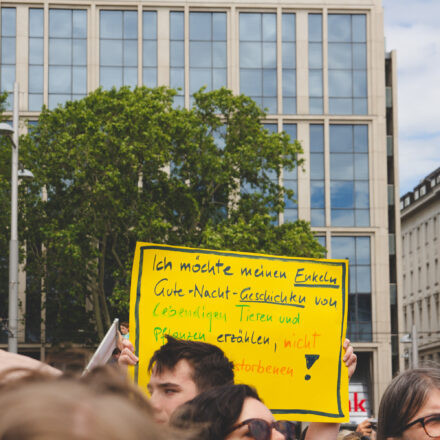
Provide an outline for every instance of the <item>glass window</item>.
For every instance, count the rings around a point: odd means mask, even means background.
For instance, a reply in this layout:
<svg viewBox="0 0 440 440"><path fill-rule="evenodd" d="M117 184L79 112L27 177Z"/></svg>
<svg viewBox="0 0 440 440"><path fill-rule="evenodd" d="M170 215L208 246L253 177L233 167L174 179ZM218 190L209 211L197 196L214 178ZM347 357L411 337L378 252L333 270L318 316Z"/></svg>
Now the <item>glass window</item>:
<svg viewBox="0 0 440 440"><path fill-rule="evenodd" d="M49 30L49 35L54 38L72 38L72 10L57 9L53 9L50 11Z"/></svg>
<svg viewBox="0 0 440 440"><path fill-rule="evenodd" d="M351 72L346 71L342 70L329 70L329 88L332 92L331 93L340 98L350 98L352 94L352 76ZM347 100L335 100L336 103L340 103L337 105L341 105L341 102L348 102L348 105L351 105L351 101L346 99Z"/></svg>
<svg viewBox="0 0 440 440"><path fill-rule="evenodd" d="M332 181L330 187L331 185L331 196L332 218L335 216L344 214L354 214L352 213L347 213L339 212L336 210L341 209L353 211L354 207L354 182L350 180L347 181ZM355 226L352 224L338 224L334 221L332 221L332 226Z"/></svg>
<svg viewBox="0 0 440 440"><path fill-rule="evenodd" d="M16 38L16 12L15 8L1 8L1 37L11 37Z"/></svg>
<svg viewBox="0 0 440 440"><path fill-rule="evenodd" d="M49 9L49 82L48 86L49 98L49 108L53 108L69 100L81 98L86 95L87 89L87 12L83 10L57 9ZM40 110L41 106L37 105L42 103L43 83L41 79L40 90L35 89L34 96L29 95L29 110ZM40 9L30 9L30 27L42 26L43 15ZM30 51L32 43L42 45L42 37L30 37ZM43 63L43 58L41 57L34 66L36 71ZM29 78L30 84L33 79Z"/></svg>
<svg viewBox="0 0 440 440"><path fill-rule="evenodd" d="M325 248L326 248L326 236L315 236L315 237L319 243L319 244ZM327 253L326 251L324 259L325 258L327 258Z"/></svg>
<svg viewBox="0 0 440 440"><path fill-rule="evenodd" d="M328 40L338 42L351 42L352 39L351 34L351 15L333 14L329 14L328 19Z"/></svg>
<svg viewBox="0 0 440 440"><path fill-rule="evenodd" d="M133 11L122 11L124 12L123 16L124 20L123 25L123 35L124 39L137 39L138 35L138 31L137 29L138 25L137 12Z"/></svg>
<svg viewBox="0 0 440 440"><path fill-rule="evenodd" d="M351 236L337 237L333 236L331 240L332 246L332 258L339 259L349 259L349 294L348 333L347 337L354 341L372 341L372 329L371 324L372 320L371 303L371 262L370 237L355 237Z"/></svg>
<svg viewBox="0 0 440 440"><path fill-rule="evenodd" d="M270 13L240 13L240 92L249 96L262 108L266 108L269 113L277 113L277 90L276 25L276 14ZM287 86L285 90L290 100L296 93L296 81L291 81L293 77L289 77L289 81L286 81ZM286 68L291 74L292 68L292 59L296 57L286 45L285 51L289 57L287 62L290 67ZM294 27L292 34L286 24L286 34L290 36L290 43L294 41ZM285 19L283 13L283 24Z"/></svg>
<svg viewBox="0 0 440 440"><path fill-rule="evenodd" d="M332 125L330 131L330 151L334 153L342 153L346 152L349 153L353 151L353 125Z"/></svg>
<svg viewBox="0 0 440 440"><path fill-rule="evenodd" d="M51 39L49 43L49 57L52 65L66 65L71 63L72 59L72 43L70 39L65 38L59 39Z"/></svg>
<svg viewBox="0 0 440 440"><path fill-rule="evenodd" d="M297 202L298 186L297 169L296 167L291 171L284 169L283 172L283 186L294 191L294 200L285 199L284 219L284 223L289 222L295 222L298 218L298 209ZM288 134L290 138L290 142L294 142L297 138L297 124L287 124L287 123L283 125L283 130Z"/></svg>
<svg viewBox="0 0 440 440"><path fill-rule="evenodd" d="M123 65L127 67L137 67L137 41L135 40L125 40L123 46Z"/></svg>
<svg viewBox="0 0 440 440"><path fill-rule="evenodd" d="M369 176L368 133L366 125L335 125L330 125L330 176L331 222L332 226L369 226Z"/></svg>
<svg viewBox="0 0 440 440"><path fill-rule="evenodd" d="M329 64L329 69L350 69L353 63L352 61L351 44L343 43L331 43L328 50Z"/></svg>
<svg viewBox="0 0 440 440"><path fill-rule="evenodd" d="M325 226L325 184L324 161L324 126L321 124L310 124L310 183L311 205L311 226Z"/></svg>
<svg viewBox="0 0 440 440"><path fill-rule="evenodd" d="M105 89L110 89L113 87L120 87L122 84L121 69L118 67L100 67L100 78L101 86Z"/></svg>
<svg viewBox="0 0 440 440"><path fill-rule="evenodd" d="M44 77L43 78L44 54L44 10L41 8L29 8L29 62L28 103L28 111L40 111L43 105Z"/></svg>
<svg viewBox="0 0 440 440"><path fill-rule="evenodd" d="M322 14L308 14L308 32L309 78L309 112L312 114L321 114L324 112L323 105L323 64L322 59L323 55L322 36Z"/></svg>
<svg viewBox="0 0 440 440"><path fill-rule="evenodd" d="M86 11L81 11L75 10L73 13L73 24L72 22L73 29L72 34L74 38L82 38L86 39L87 37L87 20L83 19L86 15Z"/></svg>
<svg viewBox="0 0 440 440"><path fill-rule="evenodd" d="M43 9L29 9L29 37L39 37L43 38L44 34L44 13Z"/></svg>
<svg viewBox="0 0 440 440"><path fill-rule="evenodd" d="M355 42L360 42L365 43L366 41L366 19L365 15L353 15L352 18L352 25L353 29L352 31L353 35L352 36L352 40Z"/></svg>
<svg viewBox="0 0 440 440"><path fill-rule="evenodd" d="M4 64L15 64L15 49L14 45L15 41L15 38L9 37L3 37L1 41L2 59L2 60Z"/></svg>
<svg viewBox="0 0 440 440"><path fill-rule="evenodd" d="M210 41L212 37L213 26L212 25L212 13L206 12L196 12L194 13L190 13L189 22L190 20L190 27L189 31L190 39L194 41L201 40Z"/></svg>
<svg viewBox="0 0 440 440"><path fill-rule="evenodd" d="M123 18L122 20L123 11L101 11L100 16L100 39L122 39L123 35Z"/></svg>
<svg viewBox="0 0 440 440"><path fill-rule="evenodd" d="M69 67L59 66L50 66L49 69L49 88L51 91L51 93L57 94L61 93L67 95L71 90L71 85L72 81L71 74L71 70Z"/></svg>
<svg viewBox="0 0 440 440"><path fill-rule="evenodd" d="M1 42L0 63L0 90L3 91L12 92L14 88L16 63L16 8L1 8L1 19L0 38ZM8 110L12 110L13 93L10 93L5 103L5 108Z"/></svg>
<svg viewBox="0 0 440 440"><path fill-rule="evenodd" d="M190 88L190 95L192 95L202 87L205 87L207 91L227 86L227 56L226 33L226 13L196 12L191 12L189 26L189 34Z"/></svg>
<svg viewBox="0 0 440 440"><path fill-rule="evenodd" d="M85 67L74 67L72 70L72 91L74 95L85 95L87 92L86 87L87 81L86 74L87 76L87 71Z"/></svg>
<svg viewBox="0 0 440 440"><path fill-rule="evenodd" d="M262 29L263 33L262 36L262 40L267 41L271 41L276 42L276 15L274 14L263 14L262 19Z"/></svg>
<svg viewBox="0 0 440 440"><path fill-rule="evenodd" d="M245 14L241 14L240 19L240 41L261 41L262 37L262 25L261 14L251 13L247 13Z"/></svg>
<svg viewBox="0 0 440 440"><path fill-rule="evenodd" d="M366 14L329 14L328 19L328 73L329 95L329 113L334 114L367 114L367 65L366 42Z"/></svg>
<svg viewBox="0 0 440 440"><path fill-rule="evenodd" d="M338 179L353 180L354 176L353 158L352 154L341 153L339 154L335 154L331 155L330 160L330 168L332 173L332 177L334 180Z"/></svg>
<svg viewBox="0 0 440 440"><path fill-rule="evenodd" d="M282 65L283 69L282 74L283 106L283 114L297 114L297 106L296 97L297 93L296 84L296 29L295 14L285 13L282 16ZM275 56L276 50L276 46L272 49ZM276 59L274 56L274 62L276 63Z"/></svg>
<svg viewBox="0 0 440 440"><path fill-rule="evenodd" d="M143 85L150 87L157 87L157 13L154 11L143 11L143 45L142 49L143 71Z"/></svg>
<svg viewBox="0 0 440 440"><path fill-rule="evenodd" d="M100 10L100 84L105 90L114 87L118 88L124 85L135 87L138 83L137 77L138 57L138 24L137 11L120 11Z"/></svg>
<svg viewBox="0 0 440 440"><path fill-rule="evenodd" d="M185 80L184 65L185 61L184 46L184 12L171 12L170 15L170 87L176 89L177 94L174 98L174 105L177 106L184 107L184 94Z"/></svg>
<svg viewBox="0 0 440 440"><path fill-rule="evenodd" d="M272 182L276 184L280 183L279 182L279 175L278 171L271 170L267 170L269 171L266 171L267 175ZM264 123L263 125L266 130L271 134L273 133L277 133L278 129L278 125L275 123ZM293 189L289 187L289 182L287 182L283 185L289 189ZM273 222L277 224L277 221Z"/></svg>
<svg viewBox="0 0 440 440"><path fill-rule="evenodd" d="M322 32L322 14L309 14L308 17L308 34L309 42L322 42L323 33Z"/></svg>

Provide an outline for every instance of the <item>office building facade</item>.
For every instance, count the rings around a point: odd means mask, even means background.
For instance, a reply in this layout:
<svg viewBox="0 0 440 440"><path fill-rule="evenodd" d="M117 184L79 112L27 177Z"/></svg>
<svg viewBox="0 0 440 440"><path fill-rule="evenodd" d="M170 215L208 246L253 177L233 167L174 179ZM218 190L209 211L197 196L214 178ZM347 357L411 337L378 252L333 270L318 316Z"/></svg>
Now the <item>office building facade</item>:
<svg viewBox="0 0 440 440"><path fill-rule="evenodd" d="M418 360L420 365L429 361L440 362L440 273L439 267L440 251L440 168L437 169L422 179L420 183L412 190L400 198L400 202L402 253L402 322L401 331L411 335L411 339L415 336L418 349ZM413 349L408 343L405 355L407 365L413 365ZM413 325L417 331L413 335Z"/></svg>
<svg viewBox="0 0 440 440"><path fill-rule="evenodd" d="M398 199L396 154L398 140L393 136L396 123L395 54L385 55L383 13L381 0L313 0L302 2L263 0L247 2L177 0L164 2L85 0L73 3L64 0L39 2L11 0L1 3L2 42L0 88L10 89L15 79L20 85L20 117L35 121L43 103L51 109L68 100L80 98L98 87L166 85L178 89L175 105L191 106L193 93L203 86L210 90L223 87L248 95L268 111L264 122L269 131L285 131L303 144L305 163L304 169L281 173L282 184L295 191L297 203L288 202L279 219L280 223L300 219L308 220L330 258L350 258L350 281L348 333L359 355L356 398L366 397L363 405L351 405L361 418L369 412L377 413L378 399L399 364L397 339L392 337L392 327L397 321L396 311L399 269L396 259L395 234L400 233L394 200ZM21 285L22 307L26 310L25 281ZM21 342L26 343L24 328Z"/></svg>

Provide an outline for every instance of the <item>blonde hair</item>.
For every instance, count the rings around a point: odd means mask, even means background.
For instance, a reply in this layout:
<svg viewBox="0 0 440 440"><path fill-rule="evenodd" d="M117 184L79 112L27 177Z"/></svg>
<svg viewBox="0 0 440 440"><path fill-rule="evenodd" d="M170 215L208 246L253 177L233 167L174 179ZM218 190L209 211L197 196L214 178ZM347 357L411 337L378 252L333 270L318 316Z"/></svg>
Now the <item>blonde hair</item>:
<svg viewBox="0 0 440 440"><path fill-rule="evenodd" d="M340 431L339 432L337 436L337 440L343 440L345 436L352 433L354 431L351 431L347 429L344 429Z"/></svg>
<svg viewBox="0 0 440 440"><path fill-rule="evenodd" d="M343 440L358 440L362 438L363 438L362 433L358 432L352 432L343 437Z"/></svg>
<svg viewBox="0 0 440 440"><path fill-rule="evenodd" d="M36 382L26 382L20 387L14 387L2 390L0 397L0 440L57 440L61 438L65 440L118 440L122 438L129 438L133 440L171 440L171 435L165 428L157 426L148 412L141 409L137 403L117 393L98 393L96 388L76 380L63 379L59 380Z"/></svg>

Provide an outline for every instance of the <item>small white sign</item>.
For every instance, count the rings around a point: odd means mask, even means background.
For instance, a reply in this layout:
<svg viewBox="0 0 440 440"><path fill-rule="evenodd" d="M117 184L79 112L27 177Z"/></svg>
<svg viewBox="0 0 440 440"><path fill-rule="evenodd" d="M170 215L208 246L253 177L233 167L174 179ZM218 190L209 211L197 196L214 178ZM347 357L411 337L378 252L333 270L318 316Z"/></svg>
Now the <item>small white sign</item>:
<svg viewBox="0 0 440 440"><path fill-rule="evenodd" d="M85 374L97 366L106 364L110 358L115 348L117 348L118 337L119 337L118 331L119 323L119 319L115 319L112 325L106 334L83 372L83 376Z"/></svg>
<svg viewBox="0 0 440 440"><path fill-rule="evenodd" d="M368 388L366 384L358 382L359 383L349 383L349 406L350 422L358 424L367 418L372 416L371 415L370 397L368 393Z"/></svg>

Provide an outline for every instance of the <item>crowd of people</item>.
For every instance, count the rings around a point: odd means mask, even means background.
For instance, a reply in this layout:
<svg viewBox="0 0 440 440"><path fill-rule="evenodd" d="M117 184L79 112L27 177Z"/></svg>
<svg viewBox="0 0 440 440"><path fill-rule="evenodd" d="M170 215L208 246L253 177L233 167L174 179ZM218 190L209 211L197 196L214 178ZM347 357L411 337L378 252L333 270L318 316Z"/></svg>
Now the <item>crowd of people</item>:
<svg viewBox="0 0 440 440"><path fill-rule="evenodd" d="M351 439L378 440L424 440L440 437L440 370L432 368L409 370L396 377L388 387L381 400L378 417L376 435L375 424L370 419L360 424L354 432L340 431L337 423L311 423L301 432L301 425L290 421L276 420L252 386L234 383L234 366L219 347L201 342L178 340L169 336L166 343L154 353L149 363L150 379L148 386L150 397L127 379L124 368L138 362L129 339L122 338L118 361L110 365L96 368L84 376L69 375L21 355L14 355L0 350L0 440L62 439L73 440L123 439L194 440L238 440L242 438L257 440L347 440ZM355 371L357 359L348 340L344 344L344 360L350 378Z"/></svg>

